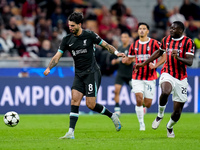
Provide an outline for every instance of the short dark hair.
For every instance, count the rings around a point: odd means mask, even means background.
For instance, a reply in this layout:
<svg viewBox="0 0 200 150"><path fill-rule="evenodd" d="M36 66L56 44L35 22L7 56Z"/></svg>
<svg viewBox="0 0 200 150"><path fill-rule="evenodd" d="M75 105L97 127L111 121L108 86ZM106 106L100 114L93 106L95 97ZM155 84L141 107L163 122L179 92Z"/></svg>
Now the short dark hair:
<svg viewBox="0 0 200 150"><path fill-rule="evenodd" d="M138 27L141 25L145 25L149 31L150 28L148 24L143 22L139 22L141 23L138 23Z"/></svg>
<svg viewBox="0 0 200 150"><path fill-rule="evenodd" d="M130 38L131 34L129 32L125 31L121 33L121 35L123 34L127 34Z"/></svg>
<svg viewBox="0 0 200 150"><path fill-rule="evenodd" d="M72 21L76 23L76 24L83 23L83 18L84 20L83 13L79 12L73 12L68 18L69 21Z"/></svg>
<svg viewBox="0 0 200 150"><path fill-rule="evenodd" d="M180 21L175 21L172 23L178 25L179 29L180 27L184 33L185 28L184 24Z"/></svg>

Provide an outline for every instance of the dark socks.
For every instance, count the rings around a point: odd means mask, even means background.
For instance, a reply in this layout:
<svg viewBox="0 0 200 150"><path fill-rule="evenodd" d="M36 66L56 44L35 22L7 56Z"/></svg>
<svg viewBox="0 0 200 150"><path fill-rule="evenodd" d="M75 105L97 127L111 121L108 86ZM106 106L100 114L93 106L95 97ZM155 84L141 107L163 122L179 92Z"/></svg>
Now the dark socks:
<svg viewBox="0 0 200 150"><path fill-rule="evenodd" d="M158 120L163 119L157 116L156 121L160 121Z"/></svg>
<svg viewBox="0 0 200 150"><path fill-rule="evenodd" d="M70 119L70 128L71 128L75 129L76 123L78 119L79 115L79 106L77 106L71 105Z"/></svg>
<svg viewBox="0 0 200 150"><path fill-rule="evenodd" d="M94 109L92 110L94 111L102 114L107 116L111 118L112 114L108 109L101 105L97 103L96 104L96 105Z"/></svg>
<svg viewBox="0 0 200 150"><path fill-rule="evenodd" d="M115 107L120 107L119 103L117 103L116 102Z"/></svg>

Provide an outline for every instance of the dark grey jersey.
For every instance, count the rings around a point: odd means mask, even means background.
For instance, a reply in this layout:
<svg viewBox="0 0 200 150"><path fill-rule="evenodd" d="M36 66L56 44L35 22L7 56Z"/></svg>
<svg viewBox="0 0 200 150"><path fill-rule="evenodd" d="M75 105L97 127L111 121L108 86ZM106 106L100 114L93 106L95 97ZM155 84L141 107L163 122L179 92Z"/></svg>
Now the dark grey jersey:
<svg viewBox="0 0 200 150"><path fill-rule="evenodd" d="M127 77L130 78L128 77L132 78L133 63L132 63L129 65L124 64L120 61L118 69L118 73L117 74L124 77ZM128 46L124 48L123 46L120 46L118 49L119 52L124 53L127 57L128 55L130 45L128 45Z"/></svg>
<svg viewBox="0 0 200 150"><path fill-rule="evenodd" d="M74 60L75 66L75 72L78 73L83 72L87 70L94 70L94 69L97 65L95 58L95 53L94 55L95 48L95 44L101 44L102 40L99 36L92 31L88 30L83 30L82 34L78 36L74 36L73 34L70 34L63 38L61 43L59 49L60 52L64 52L67 50L70 52Z"/></svg>

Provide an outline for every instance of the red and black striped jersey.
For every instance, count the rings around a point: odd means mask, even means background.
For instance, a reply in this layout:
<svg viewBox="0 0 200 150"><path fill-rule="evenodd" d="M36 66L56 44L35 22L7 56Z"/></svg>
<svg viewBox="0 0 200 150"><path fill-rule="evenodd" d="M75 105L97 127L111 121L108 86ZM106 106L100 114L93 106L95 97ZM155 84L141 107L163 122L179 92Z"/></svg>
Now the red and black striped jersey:
<svg viewBox="0 0 200 150"><path fill-rule="evenodd" d="M160 49L160 42L157 41L157 40L149 38L149 40L145 42L140 42L142 41L138 40L131 44L130 48L129 49L129 53L128 57L135 57L136 60L135 61L136 65L138 63L142 63L150 57L156 50ZM138 80L153 80L157 79L157 76L156 69L151 69L148 64L142 68L139 68L139 69L136 74L133 69L132 77L133 79ZM156 60L155 60L154 63L158 61Z"/></svg>
<svg viewBox="0 0 200 150"><path fill-rule="evenodd" d="M187 73L186 69L187 65L186 65L180 61L179 61L172 56L171 54L173 49L178 51L178 53L179 57L184 58L186 58L186 54L193 55L194 55L195 48L193 40L185 36L182 36L182 37L178 39L173 39L170 35L165 37L164 37L162 41L161 48L166 50L166 61L164 64L162 69L161 70L161 75L163 72L168 73L175 78L182 80L187 77Z"/></svg>

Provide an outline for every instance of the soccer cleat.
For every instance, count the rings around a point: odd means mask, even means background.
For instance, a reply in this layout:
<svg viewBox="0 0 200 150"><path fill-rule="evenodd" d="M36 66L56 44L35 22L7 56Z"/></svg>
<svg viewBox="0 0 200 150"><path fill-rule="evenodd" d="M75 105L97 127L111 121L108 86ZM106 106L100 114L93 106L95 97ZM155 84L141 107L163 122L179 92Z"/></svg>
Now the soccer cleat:
<svg viewBox="0 0 200 150"><path fill-rule="evenodd" d="M117 111L116 111L115 113L119 118L121 114L121 112Z"/></svg>
<svg viewBox="0 0 200 150"><path fill-rule="evenodd" d="M145 131L145 124L143 123L144 124L140 124L140 131Z"/></svg>
<svg viewBox="0 0 200 150"><path fill-rule="evenodd" d="M67 132L64 136L59 138L60 139L75 139L74 134L73 132Z"/></svg>
<svg viewBox="0 0 200 150"><path fill-rule="evenodd" d="M175 136L173 129L174 128L170 129L167 128L167 137L170 138L174 138Z"/></svg>
<svg viewBox="0 0 200 150"><path fill-rule="evenodd" d="M116 131L120 131L121 129L121 123L116 113L113 113L112 117L111 118L115 126L116 130Z"/></svg>
<svg viewBox="0 0 200 150"><path fill-rule="evenodd" d="M153 129L157 129L159 127L160 123L161 122L163 118L161 118L157 116L155 120L153 121L152 126Z"/></svg>

